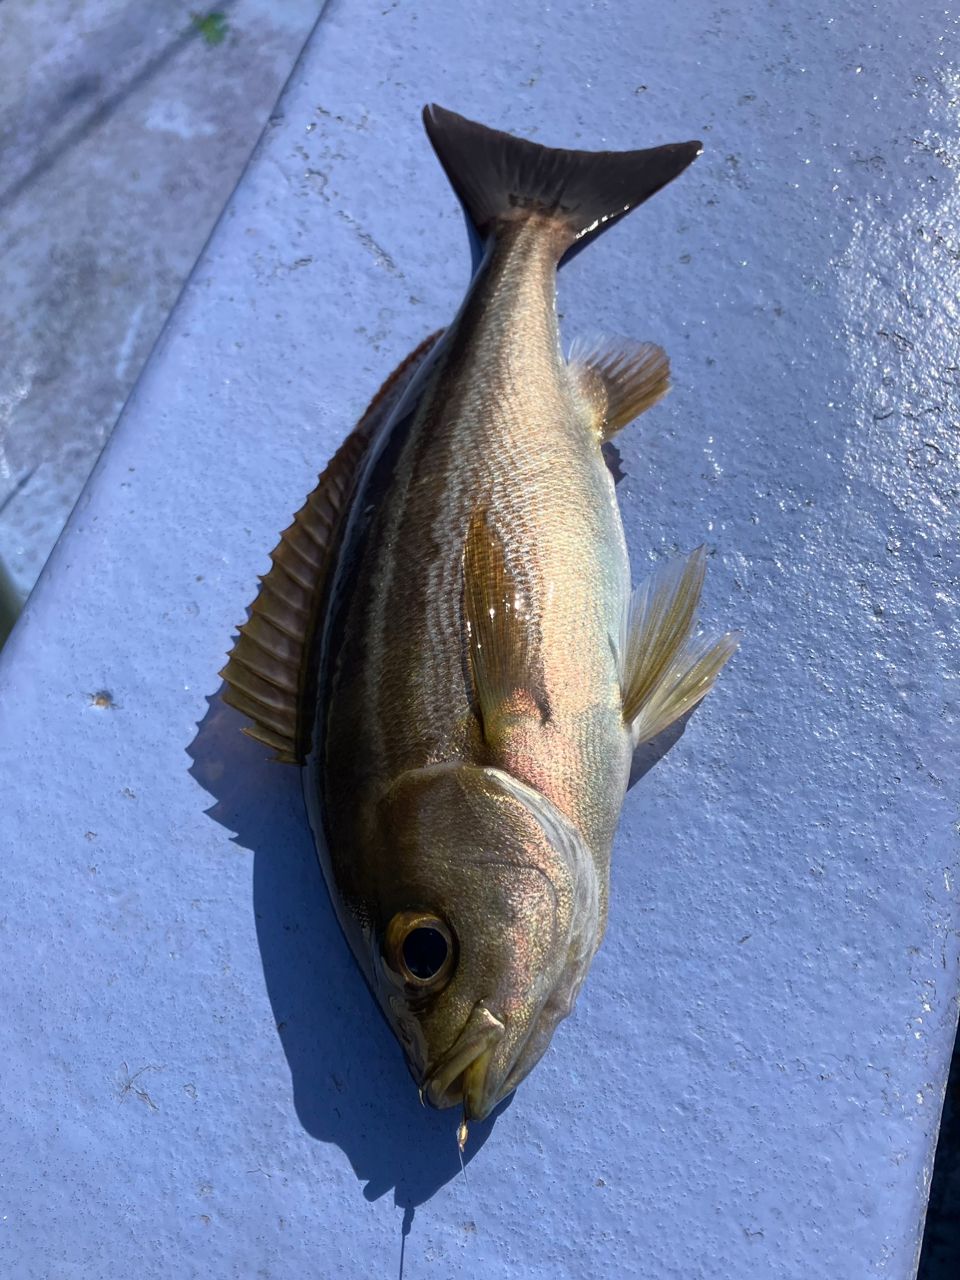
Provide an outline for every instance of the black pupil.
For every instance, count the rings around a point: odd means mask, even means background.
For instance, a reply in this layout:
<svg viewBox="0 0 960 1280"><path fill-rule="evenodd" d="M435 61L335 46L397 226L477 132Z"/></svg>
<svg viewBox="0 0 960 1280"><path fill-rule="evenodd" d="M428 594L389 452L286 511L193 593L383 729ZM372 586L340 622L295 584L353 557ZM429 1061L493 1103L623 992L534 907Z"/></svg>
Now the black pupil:
<svg viewBox="0 0 960 1280"><path fill-rule="evenodd" d="M448 951L448 943L443 934L433 927L423 926L414 929L408 934L402 945L403 958L408 971L415 977L421 980L428 980L437 974L445 962Z"/></svg>

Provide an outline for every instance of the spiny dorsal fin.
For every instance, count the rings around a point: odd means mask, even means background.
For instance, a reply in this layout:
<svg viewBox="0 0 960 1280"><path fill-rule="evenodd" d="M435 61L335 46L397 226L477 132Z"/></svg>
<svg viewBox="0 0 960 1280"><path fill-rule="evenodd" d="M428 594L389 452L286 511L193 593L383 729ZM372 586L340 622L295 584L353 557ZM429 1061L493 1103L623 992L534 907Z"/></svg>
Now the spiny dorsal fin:
<svg viewBox="0 0 960 1280"><path fill-rule="evenodd" d="M569 368L589 409L596 428L602 440L608 441L624 427L660 400L670 389L670 361L662 348L654 344L623 339L602 338L591 343L577 338L570 348Z"/></svg>
<svg viewBox="0 0 960 1280"><path fill-rule="evenodd" d="M310 684L307 666L344 515L349 507L358 471L370 441L397 404L421 364L441 336L441 330L424 341L388 378L349 437L343 442L271 554L272 568L260 579L261 587L221 675L227 686L222 698L254 721L244 732L275 749L278 762L302 764L307 750L311 709L302 706Z"/></svg>
<svg viewBox="0 0 960 1280"><path fill-rule="evenodd" d="M709 691L722 667L739 645L739 633L729 632L720 636L694 635L695 613L704 580L706 555L702 546L685 559L673 559L660 568L633 593L622 646L624 717L631 729L635 746L648 741L697 704Z"/></svg>
<svg viewBox="0 0 960 1280"><path fill-rule="evenodd" d="M507 561L503 541L484 510L476 510L470 522L463 556L464 609L470 655L470 664L485 739L492 748L509 724L534 714L544 723L550 715L541 666L535 658L533 645L535 622L531 617L529 587Z"/></svg>

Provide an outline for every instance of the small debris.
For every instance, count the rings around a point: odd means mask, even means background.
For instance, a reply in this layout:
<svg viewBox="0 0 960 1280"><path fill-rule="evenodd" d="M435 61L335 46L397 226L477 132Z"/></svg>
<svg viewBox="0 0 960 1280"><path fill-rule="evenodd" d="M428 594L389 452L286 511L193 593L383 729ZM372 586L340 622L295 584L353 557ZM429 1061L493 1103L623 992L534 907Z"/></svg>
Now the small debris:
<svg viewBox="0 0 960 1280"><path fill-rule="evenodd" d="M123 1104L129 1096L134 1095L154 1112L159 1110L147 1091L137 1083L146 1072L151 1071L158 1072L163 1070L162 1065L148 1064L139 1069L131 1075L127 1063L123 1061L118 1077L118 1101Z"/></svg>
<svg viewBox="0 0 960 1280"><path fill-rule="evenodd" d="M229 28L226 16L223 12L218 10L204 14L192 14L192 21L194 28L207 44L212 47L221 44L227 36Z"/></svg>

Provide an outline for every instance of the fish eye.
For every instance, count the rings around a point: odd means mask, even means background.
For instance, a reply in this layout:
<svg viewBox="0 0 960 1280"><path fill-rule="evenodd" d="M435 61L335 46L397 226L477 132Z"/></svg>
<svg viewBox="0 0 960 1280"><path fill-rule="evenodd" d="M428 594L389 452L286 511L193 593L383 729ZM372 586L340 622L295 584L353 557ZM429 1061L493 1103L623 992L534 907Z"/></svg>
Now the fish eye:
<svg viewBox="0 0 960 1280"><path fill-rule="evenodd" d="M436 989L450 977L454 966L455 948L453 936L447 924L438 917L429 913L409 911L396 914L387 927L384 950L387 961L409 987Z"/></svg>
<svg viewBox="0 0 960 1280"><path fill-rule="evenodd" d="M446 961L449 945L443 933L431 926L421 926L412 930L406 937L402 945L402 954L405 968L419 980L430 980L441 970Z"/></svg>

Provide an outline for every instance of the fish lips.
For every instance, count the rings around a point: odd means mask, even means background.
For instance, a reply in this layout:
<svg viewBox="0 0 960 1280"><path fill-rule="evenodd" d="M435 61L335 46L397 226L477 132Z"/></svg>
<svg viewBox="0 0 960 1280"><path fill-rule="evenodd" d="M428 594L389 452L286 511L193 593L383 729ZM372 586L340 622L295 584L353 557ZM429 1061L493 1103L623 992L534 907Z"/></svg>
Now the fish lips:
<svg viewBox="0 0 960 1280"><path fill-rule="evenodd" d="M436 1066L429 1072L420 1091L433 1106L441 1109L463 1103L466 1119L479 1121L485 1118L499 1099L500 1078L490 1079L490 1069L497 1049L506 1034L505 1025L482 1002L478 1002L458 1038Z"/></svg>

